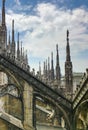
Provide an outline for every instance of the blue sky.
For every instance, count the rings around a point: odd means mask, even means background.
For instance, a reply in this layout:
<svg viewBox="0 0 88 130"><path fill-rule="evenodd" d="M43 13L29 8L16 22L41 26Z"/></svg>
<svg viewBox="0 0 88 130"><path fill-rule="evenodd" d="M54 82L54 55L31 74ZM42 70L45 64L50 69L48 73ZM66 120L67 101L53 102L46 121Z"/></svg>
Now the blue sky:
<svg viewBox="0 0 88 130"><path fill-rule="evenodd" d="M60 59L61 72L64 74L64 64L66 57L66 30L69 29L70 33L70 37L71 55L71 59L73 63L73 71L76 72L85 72L85 69L88 68L88 0L6 0L6 19L8 31L10 30L11 32L11 22L13 18L15 21L15 33L17 37L17 35L18 30L20 33L20 41L22 41L26 51L27 48L28 52L29 62L31 69L34 68L38 71L39 61L41 62L41 66L43 67L43 63L47 58L51 56L51 52L53 51L54 55L54 64L56 63L55 59L56 55L56 44L58 43ZM0 3L0 10L1 8L1 1Z"/></svg>

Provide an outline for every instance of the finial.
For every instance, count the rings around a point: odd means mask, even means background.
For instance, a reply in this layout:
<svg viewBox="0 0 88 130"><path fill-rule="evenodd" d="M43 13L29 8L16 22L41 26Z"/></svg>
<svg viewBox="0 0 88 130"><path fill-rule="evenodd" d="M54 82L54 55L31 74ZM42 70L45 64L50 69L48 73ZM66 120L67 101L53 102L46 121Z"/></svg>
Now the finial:
<svg viewBox="0 0 88 130"><path fill-rule="evenodd" d="M5 0L3 0L3 3L5 3Z"/></svg>
<svg viewBox="0 0 88 130"><path fill-rule="evenodd" d="M14 30L14 18L12 21L12 30Z"/></svg>
<svg viewBox="0 0 88 130"><path fill-rule="evenodd" d="M2 0L3 8L5 8L5 0Z"/></svg>
<svg viewBox="0 0 88 130"><path fill-rule="evenodd" d="M2 0L3 6L5 5L5 0Z"/></svg>
<svg viewBox="0 0 88 130"><path fill-rule="evenodd" d="M56 49L58 52L58 44L56 44Z"/></svg>
<svg viewBox="0 0 88 130"><path fill-rule="evenodd" d="M48 64L50 64L50 57L48 57Z"/></svg>
<svg viewBox="0 0 88 130"><path fill-rule="evenodd" d="M58 48L58 44L56 44L56 66L60 65L59 64L59 53Z"/></svg>
<svg viewBox="0 0 88 130"><path fill-rule="evenodd" d="M51 52L51 60L53 60L53 52Z"/></svg>
<svg viewBox="0 0 88 130"><path fill-rule="evenodd" d="M69 36L69 30L67 30L67 39Z"/></svg>

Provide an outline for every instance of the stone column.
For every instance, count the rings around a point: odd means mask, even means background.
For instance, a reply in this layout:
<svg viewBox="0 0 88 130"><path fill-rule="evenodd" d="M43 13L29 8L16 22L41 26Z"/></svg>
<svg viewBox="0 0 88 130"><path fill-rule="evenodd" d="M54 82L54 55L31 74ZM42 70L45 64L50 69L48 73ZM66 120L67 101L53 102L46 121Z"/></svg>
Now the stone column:
<svg viewBox="0 0 88 130"><path fill-rule="evenodd" d="M36 130L37 130L36 125L36 97L34 93L33 95L33 125L35 129Z"/></svg>
<svg viewBox="0 0 88 130"><path fill-rule="evenodd" d="M75 122L76 120L74 116L75 114L74 110L73 112L72 110L69 116L70 126L70 130L76 130L76 126Z"/></svg>
<svg viewBox="0 0 88 130"><path fill-rule="evenodd" d="M33 90L32 86L25 82L24 85L23 98L24 114L24 120L23 124L24 126L24 130L34 130L33 125Z"/></svg>
<svg viewBox="0 0 88 130"><path fill-rule="evenodd" d="M6 95L5 98L5 112L8 113L10 112L9 103L9 95Z"/></svg>
<svg viewBox="0 0 88 130"><path fill-rule="evenodd" d="M54 126L61 126L61 121L60 118L61 120L60 114L58 109L56 107L55 111L54 122Z"/></svg>

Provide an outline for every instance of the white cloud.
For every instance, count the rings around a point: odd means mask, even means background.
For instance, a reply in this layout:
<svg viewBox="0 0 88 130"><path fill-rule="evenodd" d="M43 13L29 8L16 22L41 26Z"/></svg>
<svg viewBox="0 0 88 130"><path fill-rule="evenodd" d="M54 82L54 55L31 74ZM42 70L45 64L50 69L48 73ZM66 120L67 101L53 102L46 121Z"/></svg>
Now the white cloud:
<svg viewBox="0 0 88 130"><path fill-rule="evenodd" d="M32 14L27 15L23 13L19 14L14 13L11 9L11 11L9 10L7 14L7 24L10 29L11 27L11 23L8 21L11 21L11 19L15 19L15 29L21 31L19 32L25 31L24 35L22 35L22 39L24 43L25 48L29 50L30 50L30 56L38 58L41 57L46 58L50 55L51 51L54 51L54 56L55 54L55 45L58 43L59 48L60 52L60 61L61 65L64 64L63 61L65 61L65 55L66 37L66 30L69 29L70 31L70 37L71 53L73 58L79 53L88 49L88 16L88 10L87 10L84 8L79 8L71 10L70 9L58 8L56 6L49 3L40 3L42 4L38 4L34 10L35 12L36 13L32 15ZM85 67L87 67L88 65L88 61L86 65ZM75 66L76 62L75 61L73 66ZM82 63L82 59L81 58L81 62L78 63ZM62 72L63 70L65 68L62 68ZM36 67L36 65L33 66ZM82 68L84 67L83 65Z"/></svg>
<svg viewBox="0 0 88 130"><path fill-rule="evenodd" d="M17 5L21 5L20 0L14 0Z"/></svg>

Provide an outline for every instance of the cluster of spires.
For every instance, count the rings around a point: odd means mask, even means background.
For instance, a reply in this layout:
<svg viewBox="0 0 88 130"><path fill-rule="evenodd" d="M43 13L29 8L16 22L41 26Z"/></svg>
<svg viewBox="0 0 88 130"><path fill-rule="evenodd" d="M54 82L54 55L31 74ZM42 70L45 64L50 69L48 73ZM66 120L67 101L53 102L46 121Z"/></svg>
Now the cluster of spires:
<svg viewBox="0 0 88 130"><path fill-rule="evenodd" d="M18 34L17 49L16 48L15 38L14 35L15 37L14 26L14 19L12 22L12 41L10 38L10 32L9 35L8 45L7 42L7 31L5 19L5 0L2 0L2 23L0 27L0 54L6 55L7 56L18 65L24 69L27 70L31 71L30 70L30 68L28 64L27 50L25 55L24 50L22 46L22 42L20 46L19 36L19 32ZM56 67L54 70L53 55L53 51L51 54L51 68L50 65L50 59L49 57L47 62L47 59L44 63L43 75L42 73L41 75L41 66L39 63L39 71L36 76L41 80L45 82L49 85L55 87L56 85L58 89L58 85L60 88L61 80L61 74L59 62L59 58L58 45L56 45L56 53L57 51L56 58ZM69 32L67 29L67 38L66 53L65 70L65 86L66 92L71 94L73 93L73 77L72 64L70 54L69 37ZM33 68L32 74L35 75L35 71Z"/></svg>
<svg viewBox="0 0 88 130"><path fill-rule="evenodd" d="M57 82L57 85L60 85L61 79L61 73L59 61L59 57L58 44L56 46L56 66L54 70L54 66L53 53L52 51L51 53L51 65L50 63L50 59L48 56L48 60L44 61L43 65L44 63L43 68L43 75L41 72L41 65L39 61L39 70L37 74L37 77L41 80L48 84L49 85L53 86L53 81L56 85Z"/></svg>
<svg viewBox="0 0 88 130"><path fill-rule="evenodd" d="M18 66L19 64L22 68L26 69L28 66L28 60L27 51L28 50L24 51L24 47L22 47L22 42L20 43L19 37L19 33L18 31L17 42L17 48L16 50L16 45L14 37L14 19L12 22L12 42L10 38L10 34L9 32L9 37L7 47L6 48L7 52L7 56L11 56L11 59L16 60L18 62Z"/></svg>
<svg viewBox="0 0 88 130"><path fill-rule="evenodd" d="M58 43L56 46L56 65L54 69L53 51L52 53L51 51L51 65L50 63L50 59L48 56L48 60L44 61L43 69L43 73L41 73L41 69L42 71L41 66L39 62L39 70L37 74L37 77L44 82L51 86L52 88L60 91L61 90L63 94L67 96L68 98L72 99L73 91L73 77L72 64L70 54L69 38L69 30L67 30L66 37L67 42L66 49L66 54L65 69L65 74L64 85L63 87L63 82L61 78L62 78L61 76L61 72L59 60L59 56Z"/></svg>
<svg viewBox="0 0 88 130"><path fill-rule="evenodd" d="M19 33L18 31L17 49L16 47L15 36L14 24L14 20L12 20L12 39L11 41L10 32L9 33L8 43L7 40L7 29L5 19L5 0L2 0L2 25L0 27L0 32L1 36L0 41L0 54L2 54L9 57L10 59L14 61L20 66L24 69L30 69L29 64L28 66L28 61L27 50L25 53L24 48L23 46L22 48L22 41L21 44L20 46Z"/></svg>

